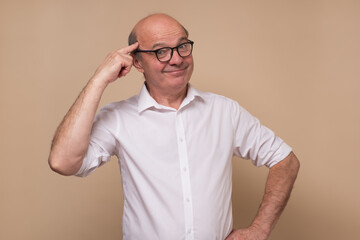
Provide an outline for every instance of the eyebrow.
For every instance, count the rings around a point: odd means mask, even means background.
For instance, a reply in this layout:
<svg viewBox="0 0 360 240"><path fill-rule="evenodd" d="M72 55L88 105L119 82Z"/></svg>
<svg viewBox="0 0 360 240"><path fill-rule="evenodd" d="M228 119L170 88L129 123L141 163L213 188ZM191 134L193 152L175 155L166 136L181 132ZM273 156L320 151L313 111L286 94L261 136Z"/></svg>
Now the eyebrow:
<svg viewBox="0 0 360 240"><path fill-rule="evenodd" d="M155 43L152 47L152 49L155 49L157 47L167 47L167 44L164 42L157 42L159 43ZM182 41L187 40L189 39L186 37L182 37L178 40L178 44L180 44Z"/></svg>

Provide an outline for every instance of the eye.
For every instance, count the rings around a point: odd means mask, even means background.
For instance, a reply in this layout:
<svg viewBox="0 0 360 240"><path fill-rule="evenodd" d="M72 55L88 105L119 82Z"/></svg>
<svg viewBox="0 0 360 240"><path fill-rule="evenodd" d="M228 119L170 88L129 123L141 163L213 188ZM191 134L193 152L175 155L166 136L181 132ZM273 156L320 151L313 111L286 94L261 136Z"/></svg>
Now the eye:
<svg viewBox="0 0 360 240"><path fill-rule="evenodd" d="M159 57L164 56L165 56L169 53L170 49L171 48L161 48L157 50L156 49L156 53Z"/></svg>
<svg viewBox="0 0 360 240"><path fill-rule="evenodd" d="M184 43L180 45L179 44L178 49L181 51L187 51L189 49L190 45L190 43Z"/></svg>
<svg viewBox="0 0 360 240"><path fill-rule="evenodd" d="M186 44L188 43L184 43L180 45L179 46L178 48L180 49L183 49L187 47Z"/></svg>

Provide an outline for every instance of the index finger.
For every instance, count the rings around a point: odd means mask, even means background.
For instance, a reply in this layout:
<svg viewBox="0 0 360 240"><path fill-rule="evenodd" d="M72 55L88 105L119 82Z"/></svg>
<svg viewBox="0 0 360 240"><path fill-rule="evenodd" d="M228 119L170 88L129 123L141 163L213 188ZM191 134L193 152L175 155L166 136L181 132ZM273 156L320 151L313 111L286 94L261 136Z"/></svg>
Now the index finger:
<svg viewBox="0 0 360 240"><path fill-rule="evenodd" d="M118 50L119 53L123 53L128 54L132 52L138 48L139 43L138 42L134 42L136 43L130 45Z"/></svg>

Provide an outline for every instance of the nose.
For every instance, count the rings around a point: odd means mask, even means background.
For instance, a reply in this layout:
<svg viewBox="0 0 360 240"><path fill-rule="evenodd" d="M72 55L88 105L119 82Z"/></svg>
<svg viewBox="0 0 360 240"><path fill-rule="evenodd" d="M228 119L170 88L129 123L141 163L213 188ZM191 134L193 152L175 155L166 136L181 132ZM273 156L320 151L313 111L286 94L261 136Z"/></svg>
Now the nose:
<svg viewBox="0 0 360 240"><path fill-rule="evenodd" d="M172 58L170 59L169 64L174 65L178 65L182 63L183 62L183 58L179 55L176 49L174 49L173 52Z"/></svg>

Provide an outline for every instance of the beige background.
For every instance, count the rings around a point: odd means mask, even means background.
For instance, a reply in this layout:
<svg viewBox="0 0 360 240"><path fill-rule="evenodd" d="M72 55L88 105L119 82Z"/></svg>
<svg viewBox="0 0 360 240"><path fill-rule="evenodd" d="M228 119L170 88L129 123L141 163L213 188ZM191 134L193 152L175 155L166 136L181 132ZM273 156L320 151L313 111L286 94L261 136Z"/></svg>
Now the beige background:
<svg viewBox="0 0 360 240"><path fill-rule="evenodd" d="M76 239L121 239L122 193L118 166L115 159L87 178L63 177L50 171L47 160L51 139L58 124L82 88L108 52L126 45L127 36L132 27L140 18L155 12L165 12L177 18L189 29L191 39L195 41L194 55L196 67L191 83L200 89L225 95L236 100L291 145L301 161L302 168L290 202L271 238L279 240L340 239L360 239L360 201L359 182L360 112L359 108L360 70L360 1L282 0L165 1L151 0L124 1L106 0L93 1L0 0L0 147L1 158L0 173L0 239L72 240ZM234 195L234 227L246 227L255 214L262 195L267 169L253 167L249 161L234 158ZM101 105L137 94L144 78L134 70L129 76L111 85L105 93Z"/></svg>

